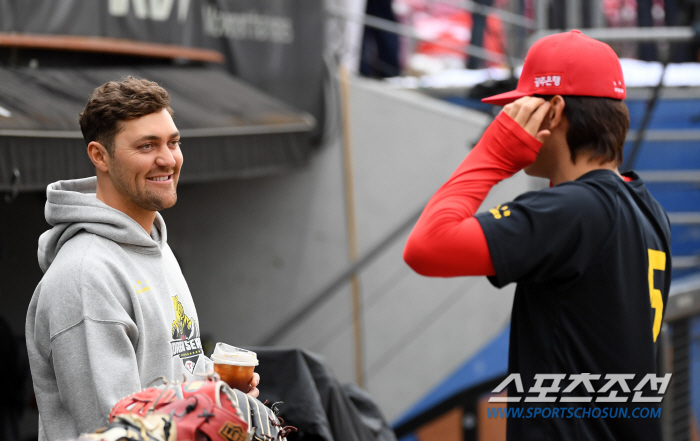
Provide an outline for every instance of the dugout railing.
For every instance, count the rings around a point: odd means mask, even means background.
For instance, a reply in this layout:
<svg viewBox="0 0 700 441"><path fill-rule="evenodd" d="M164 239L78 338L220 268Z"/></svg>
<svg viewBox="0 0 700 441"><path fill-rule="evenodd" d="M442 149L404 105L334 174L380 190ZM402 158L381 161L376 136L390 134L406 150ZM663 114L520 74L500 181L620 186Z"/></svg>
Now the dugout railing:
<svg viewBox="0 0 700 441"><path fill-rule="evenodd" d="M666 306L664 333L660 355L660 363L662 368L673 373L670 389L666 393L664 399L664 437L666 441L685 441L694 439L698 431L695 407L699 404L692 402L694 377L693 372L698 369L693 362L697 356L700 340L697 330L700 323L700 276L691 276L674 283Z"/></svg>

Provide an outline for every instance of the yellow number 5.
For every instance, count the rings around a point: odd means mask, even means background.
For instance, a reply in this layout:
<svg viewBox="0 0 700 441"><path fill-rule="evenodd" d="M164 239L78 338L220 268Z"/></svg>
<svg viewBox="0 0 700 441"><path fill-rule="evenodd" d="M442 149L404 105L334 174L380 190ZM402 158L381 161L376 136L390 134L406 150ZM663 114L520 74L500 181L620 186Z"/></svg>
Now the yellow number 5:
<svg viewBox="0 0 700 441"><path fill-rule="evenodd" d="M665 271L666 255L663 251L648 249L649 266L648 273L648 277L650 296L651 306L655 311L653 327L653 338L655 343L661 328L661 324L663 313L663 300L661 290L654 288L654 270Z"/></svg>

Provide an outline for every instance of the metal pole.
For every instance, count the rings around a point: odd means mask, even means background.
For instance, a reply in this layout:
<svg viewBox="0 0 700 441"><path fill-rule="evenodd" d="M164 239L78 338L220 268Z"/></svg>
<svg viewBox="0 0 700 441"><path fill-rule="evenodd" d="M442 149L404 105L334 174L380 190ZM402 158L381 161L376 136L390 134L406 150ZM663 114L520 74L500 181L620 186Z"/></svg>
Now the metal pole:
<svg viewBox="0 0 700 441"><path fill-rule="evenodd" d="M659 41L676 42L687 42L692 41L695 36L693 28L686 26L673 26L671 27L641 27L619 28L588 28L580 29L582 33L592 38L609 43L614 42L655 42ZM528 47L537 40L545 36L560 32L562 30L553 30L543 29L534 33L528 37Z"/></svg>
<svg viewBox="0 0 700 441"><path fill-rule="evenodd" d="M581 27L582 23L582 9L581 0L570 0L565 4L566 12L566 17L567 27L571 29L577 29Z"/></svg>
<svg viewBox="0 0 700 441"><path fill-rule="evenodd" d="M519 14L514 13L490 6L488 6L469 0L463 0L461 1L448 3L448 4L458 6L471 12L486 16L492 14L497 16L505 23L522 27L528 29L537 29L537 23L531 19ZM442 2L434 2L439 4Z"/></svg>
<svg viewBox="0 0 700 441"><path fill-rule="evenodd" d="M652 96L648 100L644 115L637 132L637 136L627 158L625 158L621 167L622 172L632 170L644 140L646 131L649 125L662 88L665 74L668 65L667 60L663 60L662 69L659 81L655 86L652 92Z"/></svg>
<svg viewBox="0 0 700 441"><path fill-rule="evenodd" d="M359 257L355 205L354 182L354 174L350 117L350 77L348 69L341 65L339 69L341 100L341 112L342 124L344 180L348 251L351 263L356 263ZM356 272L350 276L352 307L353 338L354 348L354 359L356 382L361 388L365 387L363 352L362 319L362 306L359 279Z"/></svg>
<svg viewBox="0 0 700 441"><path fill-rule="evenodd" d="M602 0L590 0L589 3L590 7L591 21L591 27L596 28L601 28L605 26L604 14L602 7Z"/></svg>
<svg viewBox="0 0 700 441"><path fill-rule="evenodd" d="M548 24L549 10L549 0L537 0L536 5L536 16L537 28L540 30L544 30L549 28Z"/></svg>

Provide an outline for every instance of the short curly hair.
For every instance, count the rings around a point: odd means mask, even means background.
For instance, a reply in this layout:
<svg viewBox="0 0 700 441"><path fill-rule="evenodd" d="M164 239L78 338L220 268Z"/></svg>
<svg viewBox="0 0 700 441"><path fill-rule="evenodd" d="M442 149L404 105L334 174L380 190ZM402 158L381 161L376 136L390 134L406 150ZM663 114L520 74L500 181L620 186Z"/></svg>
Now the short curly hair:
<svg viewBox="0 0 700 441"><path fill-rule="evenodd" d="M104 146L112 158L114 153L114 140L116 136L122 129L120 122L131 120L166 109L172 117L173 112L170 106L170 97L167 91L155 82L144 79L139 79L128 76L119 81L110 81L96 88L93 92L83 111L79 114L79 123L86 145L93 141L97 141Z"/></svg>

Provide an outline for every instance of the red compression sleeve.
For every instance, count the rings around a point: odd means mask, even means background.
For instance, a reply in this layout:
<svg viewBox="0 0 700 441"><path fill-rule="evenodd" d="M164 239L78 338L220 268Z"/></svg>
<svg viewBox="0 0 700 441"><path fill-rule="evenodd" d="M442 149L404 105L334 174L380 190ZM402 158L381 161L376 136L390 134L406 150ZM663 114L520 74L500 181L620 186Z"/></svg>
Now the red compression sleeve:
<svg viewBox="0 0 700 441"><path fill-rule="evenodd" d="M487 129L480 140L449 179L431 198L410 235L404 250L404 260L417 272L422 275L443 277L487 275L496 275L484 233L480 224L473 216L493 186L502 180L511 176L534 161L542 144L528 133L505 113L501 112Z"/></svg>

